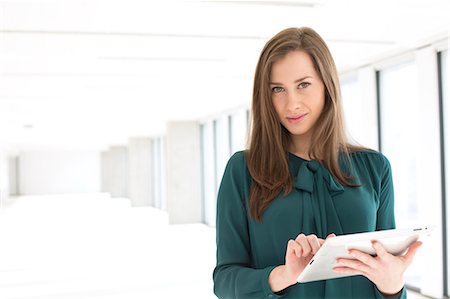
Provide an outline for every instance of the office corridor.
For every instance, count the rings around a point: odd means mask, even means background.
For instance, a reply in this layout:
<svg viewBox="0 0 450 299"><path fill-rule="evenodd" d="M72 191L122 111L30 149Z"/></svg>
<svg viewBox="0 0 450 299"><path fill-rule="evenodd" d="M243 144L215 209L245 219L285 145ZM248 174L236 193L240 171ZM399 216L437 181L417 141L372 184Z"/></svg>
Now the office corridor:
<svg viewBox="0 0 450 299"><path fill-rule="evenodd" d="M130 207L128 199L111 198L103 193L89 195L75 195L19 197L8 205L4 204L0 212L0 298L59 298L106 298L110 299L167 298L214 298L212 291L212 272L215 261L215 230L201 224L183 225L168 225L168 219L165 213L150 207Z"/></svg>

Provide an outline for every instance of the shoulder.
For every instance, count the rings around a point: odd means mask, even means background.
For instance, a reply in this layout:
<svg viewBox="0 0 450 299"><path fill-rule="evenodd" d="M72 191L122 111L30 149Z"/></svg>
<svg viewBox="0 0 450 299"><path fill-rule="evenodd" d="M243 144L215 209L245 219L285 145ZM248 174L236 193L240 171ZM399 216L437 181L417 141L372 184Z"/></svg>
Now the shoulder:
<svg viewBox="0 0 450 299"><path fill-rule="evenodd" d="M377 174L381 176L385 174L386 172L390 172L391 166L389 161L387 157L381 153L377 151L369 149L358 149L350 153L350 157L353 167L358 167L356 168L364 169L372 173Z"/></svg>
<svg viewBox="0 0 450 299"><path fill-rule="evenodd" d="M240 178L246 177L248 174L246 159L246 152L244 151L239 151L235 153L229 158L229 159L226 166L225 173L234 177L236 177L236 176Z"/></svg>
<svg viewBox="0 0 450 299"><path fill-rule="evenodd" d="M352 160L365 160L382 165L389 164L389 161L387 157L380 152L370 149L359 149L361 150L352 151L350 154Z"/></svg>
<svg viewBox="0 0 450 299"><path fill-rule="evenodd" d="M229 162L227 163L240 163L245 162L245 158L246 152L244 151L237 151L229 158Z"/></svg>
<svg viewBox="0 0 450 299"><path fill-rule="evenodd" d="M240 169L245 169L246 167L246 152L244 151L237 151L239 152L235 152L229 159L227 164L227 168Z"/></svg>
<svg viewBox="0 0 450 299"><path fill-rule="evenodd" d="M248 193L249 188L251 180L247 169L245 156L245 152L241 151L237 152L230 157L226 166L219 189L219 193L218 200L220 202L225 198L239 198L244 199ZM243 206L245 204L242 202ZM225 201L229 201L228 199Z"/></svg>

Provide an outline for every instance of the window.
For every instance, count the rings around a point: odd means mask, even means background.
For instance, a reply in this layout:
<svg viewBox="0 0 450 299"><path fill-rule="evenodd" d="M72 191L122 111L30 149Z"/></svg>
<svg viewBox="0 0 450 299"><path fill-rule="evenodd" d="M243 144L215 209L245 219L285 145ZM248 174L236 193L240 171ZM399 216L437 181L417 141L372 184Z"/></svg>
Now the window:
<svg viewBox="0 0 450 299"><path fill-rule="evenodd" d="M401 64L381 70L378 74L380 123L380 148L391 162L396 201L395 208L397 227L412 227L428 225L432 225L436 227L435 233L427 239L425 244L418 253L413 263L408 269L405 276L407 285L419 289L423 294L435 297L442 297L443 277L442 224L441 167L439 125L439 106L436 51L431 47L424 47L414 52L414 61Z"/></svg>
<svg viewBox="0 0 450 299"><path fill-rule="evenodd" d="M230 148L229 125L229 119L227 115L223 115L214 121L214 133L215 149L216 181L216 197L217 195L217 190L220 185L225 168L227 163L230 156Z"/></svg>
<svg viewBox="0 0 450 299"><path fill-rule="evenodd" d="M449 62L448 63L449 50L439 53L440 69L441 103L442 113L441 111L443 126L442 140L444 147L444 163L445 161L444 169L445 177L444 188L445 192L446 220L446 254L447 260L446 271L447 279L446 296L450 296L450 273L448 272L450 268L450 192L450 122L450 113L449 84L448 72Z"/></svg>
<svg viewBox="0 0 450 299"><path fill-rule="evenodd" d="M232 114L223 114L215 119L204 122L201 126L201 159L202 177L201 182L203 206L202 217L203 222L214 227L216 220L216 214L217 194L225 168L230 157L234 153L245 149L245 142L247 131L247 114L245 109L241 109Z"/></svg>
<svg viewBox="0 0 450 299"><path fill-rule="evenodd" d="M342 98L343 104L343 110L345 123L350 142L354 142L361 143L361 138L364 134L364 121L362 112L364 109L360 93L358 81L356 77L342 82L341 87Z"/></svg>
<svg viewBox="0 0 450 299"><path fill-rule="evenodd" d="M392 168L395 192L395 211L397 227L402 228L415 227L420 217L418 207L418 191L417 187L419 184L418 167L420 160L418 148L421 142L417 135L420 126L425 124L420 121L419 97L417 71L417 65L413 63L408 63L386 69L379 72L380 98L381 142L381 149L390 161ZM415 262L408 270L406 278L408 284L416 287L420 287L420 271L416 270L422 266Z"/></svg>
<svg viewBox="0 0 450 299"><path fill-rule="evenodd" d="M152 157L153 164L153 175L152 173L153 181L153 188L154 206L159 209L166 210L165 179L165 168L164 147L164 137L157 137L153 139L152 146L153 159Z"/></svg>
<svg viewBox="0 0 450 299"><path fill-rule="evenodd" d="M344 118L349 142L367 147L375 150L379 150L378 139L378 121L377 108L376 73L372 66L367 66L360 69L356 72L342 75L341 86Z"/></svg>
<svg viewBox="0 0 450 299"><path fill-rule="evenodd" d="M201 125L201 150L202 172L202 184L203 212L202 214L203 222L211 226L215 225L216 197L215 172L214 158L215 154L214 141L214 129L212 120Z"/></svg>
<svg viewBox="0 0 450 299"><path fill-rule="evenodd" d="M230 116L230 141L231 155L238 151L241 151L245 149L245 145L247 134L247 117L245 109L241 109Z"/></svg>

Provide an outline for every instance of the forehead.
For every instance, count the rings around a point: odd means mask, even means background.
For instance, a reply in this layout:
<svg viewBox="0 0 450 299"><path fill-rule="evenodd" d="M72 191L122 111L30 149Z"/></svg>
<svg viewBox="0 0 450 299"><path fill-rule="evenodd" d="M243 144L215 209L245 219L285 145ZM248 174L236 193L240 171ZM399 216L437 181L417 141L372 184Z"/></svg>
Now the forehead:
<svg viewBox="0 0 450 299"><path fill-rule="evenodd" d="M288 53L283 57L273 63L271 70L270 79L277 82L284 81L294 81L302 77L308 76L317 77L313 62L309 54L304 51L296 50Z"/></svg>

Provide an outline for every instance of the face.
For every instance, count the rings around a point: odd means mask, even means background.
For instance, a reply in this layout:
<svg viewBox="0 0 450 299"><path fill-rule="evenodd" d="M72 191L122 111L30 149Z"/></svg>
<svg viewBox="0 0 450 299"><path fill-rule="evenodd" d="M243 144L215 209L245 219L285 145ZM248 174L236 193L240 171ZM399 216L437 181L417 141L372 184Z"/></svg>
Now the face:
<svg viewBox="0 0 450 299"><path fill-rule="evenodd" d="M284 57L273 64L270 76L270 88L274 107L279 117L281 123L291 134L293 138L310 140L313 129L323 109L325 101L324 84L315 70L312 60L306 52L298 50L290 52Z"/></svg>

